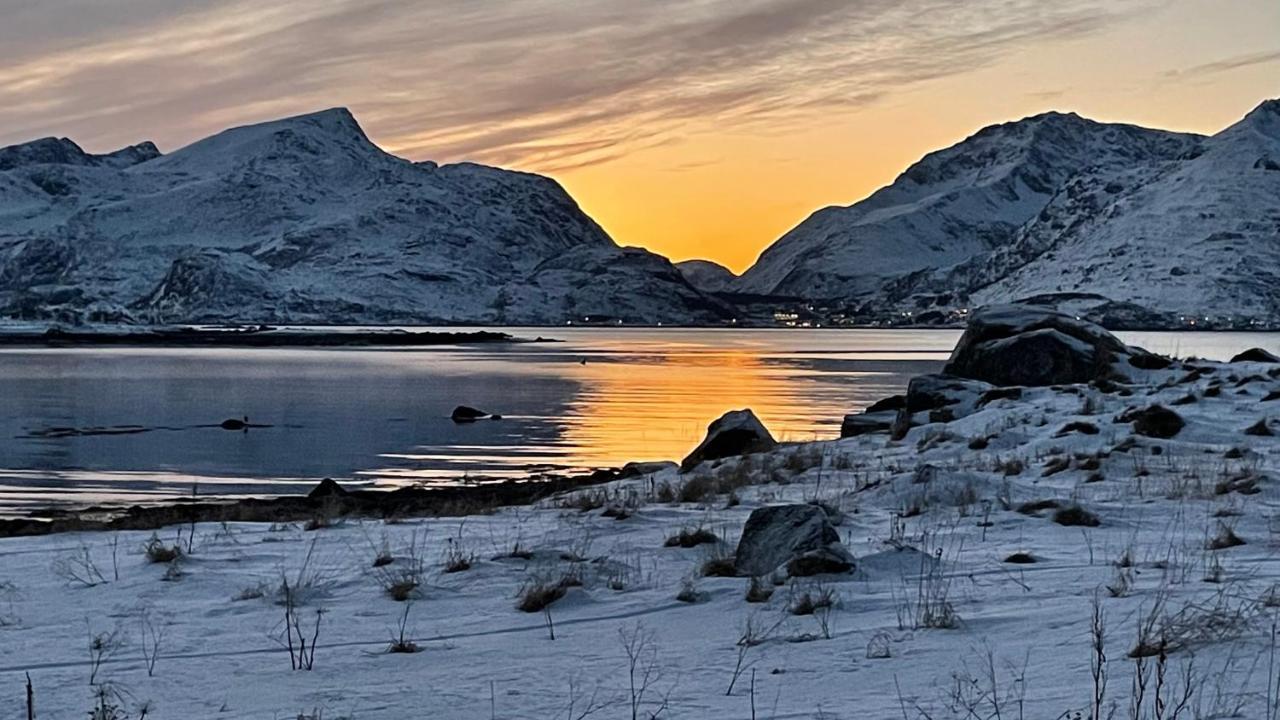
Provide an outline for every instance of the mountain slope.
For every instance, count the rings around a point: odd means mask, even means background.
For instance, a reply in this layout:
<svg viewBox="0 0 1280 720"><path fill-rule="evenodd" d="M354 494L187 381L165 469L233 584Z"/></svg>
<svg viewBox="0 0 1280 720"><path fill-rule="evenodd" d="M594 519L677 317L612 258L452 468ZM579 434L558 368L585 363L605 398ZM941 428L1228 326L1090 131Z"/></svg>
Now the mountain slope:
<svg viewBox="0 0 1280 720"><path fill-rule="evenodd" d="M468 164L413 163L385 153L370 142L349 111L333 110L228 130L162 157L149 143L105 156L89 156L69 141L47 140L0 150L0 314L27 317L140 321L562 323L584 317L639 323L714 322L730 314L728 308L691 287L667 260L643 251L619 248L554 181L543 177Z"/></svg>
<svg viewBox="0 0 1280 720"><path fill-rule="evenodd" d="M1050 218L1028 227L1019 245L1044 248L1028 261L1011 270L978 277L973 301L981 303L1066 291L1096 294L1150 308L1187 315L1237 315L1252 318L1280 318L1280 101L1269 101L1229 128L1205 141L1201 152L1184 157L1177 163L1104 178L1083 178L1076 196L1094 195L1100 198L1087 206L1067 196L1055 204L1054 214L1064 216L1055 224Z"/></svg>
<svg viewBox="0 0 1280 720"><path fill-rule="evenodd" d="M712 261L695 259L676 263L676 267L688 282L701 291L711 293L729 290L739 278L726 267Z"/></svg>
<svg viewBox="0 0 1280 720"><path fill-rule="evenodd" d="M1237 123L1176 158L1121 168L1094 168L1069 179L1037 217L1027 222L1008 245L946 268L930 268L890 281L869 304L900 308L969 306L1028 299L1060 306L1118 325L1129 323L1177 325L1208 320L1214 324L1280 326L1280 161L1280 101L1267 101Z"/></svg>
<svg viewBox="0 0 1280 720"><path fill-rule="evenodd" d="M821 209L769 247L736 284L736 291L815 298L849 298L876 292L888 281L916 270L950 266L1009 244L1020 226L1037 216L1067 179L1089 167L1116 169L1177 157L1200 142L1197 137L1121 125L1096 123L1073 114L1050 113L983 129L955 146L930 154L904 172L895 182L852 206Z"/></svg>

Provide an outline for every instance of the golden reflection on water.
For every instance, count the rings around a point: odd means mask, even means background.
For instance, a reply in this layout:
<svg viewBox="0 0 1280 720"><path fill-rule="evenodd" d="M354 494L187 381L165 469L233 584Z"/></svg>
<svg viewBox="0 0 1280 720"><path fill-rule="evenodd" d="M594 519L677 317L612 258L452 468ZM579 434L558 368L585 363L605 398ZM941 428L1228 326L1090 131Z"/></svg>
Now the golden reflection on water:
<svg viewBox="0 0 1280 720"><path fill-rule="evenodd" d="M590 362L573 373L583 385L562 422L560 444L569 451L565 461L574 466L617 466L632 460L680 460L702 439L710 422L729 410L751 408L779 441L797 441L836 436L841 417L878 398L904 381L898 374L881 370L815 371L804 359L766 355L754 349L731 349L722 351L666 353L627 358L626 362ZM812 384L830 386L829 392L814 394Z"/></svg>

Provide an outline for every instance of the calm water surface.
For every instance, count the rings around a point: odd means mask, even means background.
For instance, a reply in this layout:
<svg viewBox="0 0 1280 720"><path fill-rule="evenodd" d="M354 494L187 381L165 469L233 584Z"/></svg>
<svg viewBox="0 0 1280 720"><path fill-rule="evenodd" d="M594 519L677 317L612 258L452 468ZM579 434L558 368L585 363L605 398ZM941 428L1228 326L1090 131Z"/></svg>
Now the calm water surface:
<svg viewBox="0 0 1280 720"><path fill-rule="evenodd" d="M547 469L617 466L630 460L679 459L700 440L707 423L728 409L751 407L780 440L837 437L841 416L904 388L910 376L938 369L960 333L948 330L525 329L510 331L526 338L540 334L565 341L551 344L481 345L415 349L37 349L0 351L0 514L18 513L35 505L96 502L145 502L189 493L197 482L200 494L253 495L303 491L325 476L381 486L522 477ZM1130 333L1125 339L1159 352L1222 358L1253 345L1280 351L1280 335L1209 333ZM447 416L460 403L503 414L504 419L457 426ZM136 433L42 437L49 428L93 428L135 426ZM222 419L244 416L271 427L231 433L216 427Z"/></svg>

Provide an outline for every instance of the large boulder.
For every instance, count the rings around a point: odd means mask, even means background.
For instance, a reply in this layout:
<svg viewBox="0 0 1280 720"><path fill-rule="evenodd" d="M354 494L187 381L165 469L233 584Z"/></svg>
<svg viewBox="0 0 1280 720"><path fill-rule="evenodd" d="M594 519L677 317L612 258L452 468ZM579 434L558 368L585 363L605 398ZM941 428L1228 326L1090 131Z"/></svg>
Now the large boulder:
<svg viewBox="0 0 1280 720"><path fill-rule="evenodd" d="M796 504L761 507L753 511L745 524L735 557L735 567L738 574L748 576L767 576L782 568L792 577L801 577L819 574L848 572L854 568L856 558L841 544L839 535L822 507L809 504Z"/></svg>
<svg viewBox="0 0 1280 720"><path fill-rule="evenodd" d="M1035 386L1082 383L1107 378L1115 374L1114 364L1123 359L1138 368L1155 368L1167 365L1168 361L1138 348L1130 348L1100 326L1056 311L1025 305L996 305L975 312L944 369L945 374L979 380L1000 386L1018 385Z"/></svg>
<svg viewBox="0 0 1280 720"><path fill-rule="evenodd" d="M1242 352L1231 358L1230 362L1234 363L1241 362L1280 363L1280 357L1264 349L1255 347Z"/></svg>
<svg viewBox="0 0 1280 720"><path fill-rule="evenodd" d="M767 451L775 447L777 443L769 432L749 408L727 412L709 425L706 437L682 462L680 468L681 472L687 472L705 461Z"/></svg>

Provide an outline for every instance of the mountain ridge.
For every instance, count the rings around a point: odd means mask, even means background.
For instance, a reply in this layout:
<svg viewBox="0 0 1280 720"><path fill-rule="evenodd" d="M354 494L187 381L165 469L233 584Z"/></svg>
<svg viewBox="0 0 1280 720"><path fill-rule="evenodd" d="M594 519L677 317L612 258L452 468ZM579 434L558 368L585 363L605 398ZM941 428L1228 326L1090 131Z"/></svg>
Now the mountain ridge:
<svg viewBox="0 0 1280 720"><path fill-rule="evenodd" d="M951 318L973 306L1032 298L1052 304L1055 296L1079 308L1083 295L1103 314L1117 310L1170 326L1208 315L1229 322L1280 326L1280 296L1270 288L1280 277L1280 188L1271 186L1280 171L1280 100L1268 100L1229 127L1209 137L1091 121L1072 114L1050 113L988 127L952 146L929 154L903 172L893 183L848 207L821 210L781 237L737 283L735 290L789 294L848 308L856 317L916 316L922 311ZM861 275L839 275L845 267L855 267Z"/></svg>
<svg viewBox="0 0 1280 720"><path fill-rule="evenodd" d="M371 142L348 109L336 108L223 131L162 156L151 144L118 151L109 162L83 152L71 141L41 144L41 153L19 146L0 150L0 157L23 158L0 173L0 315L74 322L244 322L561 324L566 322L715 323L732 314L731 308L691 287L668 261L646 251L621 248L553 179L471 164L416 163L388 154Z"/></svg>

